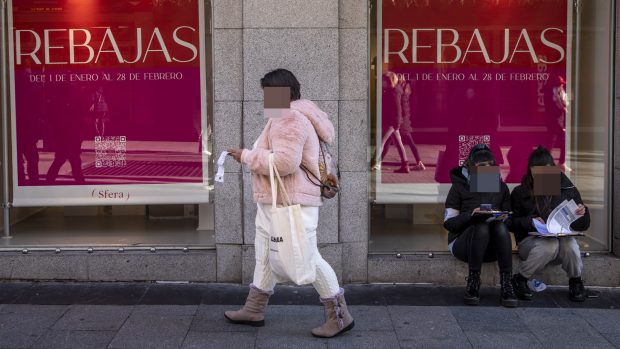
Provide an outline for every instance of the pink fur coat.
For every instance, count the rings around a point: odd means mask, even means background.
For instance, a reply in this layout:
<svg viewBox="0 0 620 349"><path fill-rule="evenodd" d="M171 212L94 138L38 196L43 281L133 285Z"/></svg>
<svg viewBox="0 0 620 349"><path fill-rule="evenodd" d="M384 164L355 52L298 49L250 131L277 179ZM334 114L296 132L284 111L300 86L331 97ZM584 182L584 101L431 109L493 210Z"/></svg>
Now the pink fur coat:
<svg viewBox="0 0 620 349"><path fill-rule="evenodd" d="M282 117L269 119L256 143L256 147L251 150L243 149L240 161L248 167L252 173L253 200L258 203L271 203L271 192L268 157L270 153L274 152L274 160L292 204L298 204L310 206L322 206L322 200L319 187L310 182L305 172L300 167L301 163L318 177L319 173L318 165L319 155L319 139L331 144L335 136L334 126L326 114L313 102L309 100L299 100L291 102L290 113ZM283 202L279 191L278 204ZM314 177L310 176L315 181Z"/></svg>

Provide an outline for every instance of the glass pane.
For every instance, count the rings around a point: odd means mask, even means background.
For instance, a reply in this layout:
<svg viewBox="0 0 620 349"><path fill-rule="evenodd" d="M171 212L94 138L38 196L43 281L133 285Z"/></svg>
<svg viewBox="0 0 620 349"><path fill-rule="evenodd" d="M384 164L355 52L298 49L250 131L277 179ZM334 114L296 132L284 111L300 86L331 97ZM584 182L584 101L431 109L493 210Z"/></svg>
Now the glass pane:
<svg viewBox="0 0 620 349"><path fill-rule="evenodd" d="M50 205L54 207L18 207L11 210L11 239L3 239L1 247L122 246L214 246L213 204L190 204L208 196L212 178L212 74L211 47L211 1L200 0L182 1L128 2L56 0L42 4L39 0L10 1L11 23L2 22L12 39L12 91L13 139L15 147L14 185L28 193L46 193L52 199L23 205ZM126 206L119 199L129 199L130 195L137 200ZM172 186L183 189L166 196ZM143 205L157 200L162 205ZM144 199L138 193L152 194ZM75 196L67 194L73 187ZM13 201L18 196L13 190Z"/></svg>
<svg viewBox="0 0 620 349"><path fill-rule="evenodd" d="M511 189L518 185L526 170L529 153L539 144L550 149L556 162L579 189L590 210L592 224L585 238L578 239L586 251L609 251L609 176L612 64L613 4L611 0L591 2L581 1L576 9L572 1L558 0L523 1L396 1L373 1L371 17L371 107L372 181L371 252L408 251L447 251L446 233L442 226L445 197L450 187L449 170L462 164L471 147L478 143L487 143L496 157L502 177Z"/></svg>

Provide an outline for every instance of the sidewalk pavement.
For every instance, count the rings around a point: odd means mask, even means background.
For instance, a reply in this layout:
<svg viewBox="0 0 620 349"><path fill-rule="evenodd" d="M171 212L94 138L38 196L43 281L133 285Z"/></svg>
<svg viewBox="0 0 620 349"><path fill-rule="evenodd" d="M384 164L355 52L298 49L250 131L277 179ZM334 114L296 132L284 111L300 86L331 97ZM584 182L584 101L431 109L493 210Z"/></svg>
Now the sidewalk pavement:
<svg viewBox="0 0 620 349"><path fill-rule="evenodd" d="M321 324L325 319L316 292L310 287L278 286L267 310L265 327L255 328L227 323L223 316L223 310L234 309L244 301L248 286L217 284L86 283L0 283L0 348L220 348L231 349L254 348L547 348L620 348L620 289L596 289L601 297L574 304L567 299L566 287L554 287L536 295L533 302L521 302L521 308L511 309L499 307L498 288L482 288L482 304L477 307L461 306L463 287L443 287L427 285L348 285L345 294L356 323L355 328L344 335L331 339L318 339L311 336L310 329Z"/></svg>

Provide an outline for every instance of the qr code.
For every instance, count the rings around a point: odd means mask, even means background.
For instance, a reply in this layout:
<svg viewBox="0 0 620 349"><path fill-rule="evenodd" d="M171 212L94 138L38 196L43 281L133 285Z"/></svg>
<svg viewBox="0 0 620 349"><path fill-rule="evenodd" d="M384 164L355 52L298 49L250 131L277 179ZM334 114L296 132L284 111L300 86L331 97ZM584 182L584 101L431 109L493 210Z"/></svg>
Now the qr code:
<svg viewBox="0 0 620 349"><path fill-rule="evenodd" d="M459 166L462 166L467 158L472 147L476 146L475 145L483 143L490 147L491 139L491 135L458 135L459 153Z"/></svg>
<svg viewBox="0 0 620 349"><path fill-rule="evenodd" d="M126 142L127 144L126 136L97 136L95 139L95 168L116 167L124 167L127 165L126 160Z"/></svg>

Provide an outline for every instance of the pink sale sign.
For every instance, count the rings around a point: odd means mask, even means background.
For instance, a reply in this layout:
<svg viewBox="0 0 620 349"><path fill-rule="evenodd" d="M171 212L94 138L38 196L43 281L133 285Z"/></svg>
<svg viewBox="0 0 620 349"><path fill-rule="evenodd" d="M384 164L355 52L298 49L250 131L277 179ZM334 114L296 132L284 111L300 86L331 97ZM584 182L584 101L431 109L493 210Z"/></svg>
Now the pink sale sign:
<svg viewBox="0 0 620 349"><path fill-rule="evenodd" d="M201 1L82 1L62 0L46 2L44 7L37 1L22 0L9 2L9 16L11 59L14 197L15 205L171 203L176 202L192 203L208 201L208 156L206 126L206 85L204 35L204 9Z"/></svg>
<svg viewBox="0 0 620 349"><path fill-rule="evenodd" d="M566 130L570 115L570 80L569 11L568 0L522 1L382 1L378 42L377 95L381 102L378 115L376 164L380 164L379 184L450 184L449 170L462 164L472 146L484 142L491 148L506 183L519 183L526 170L527 158L534 146L543 145L550 149L559 165L565 162ZM408 173L401 165L406 161L410 164ZM394 137L397 130L400 137Z"/></svg>

